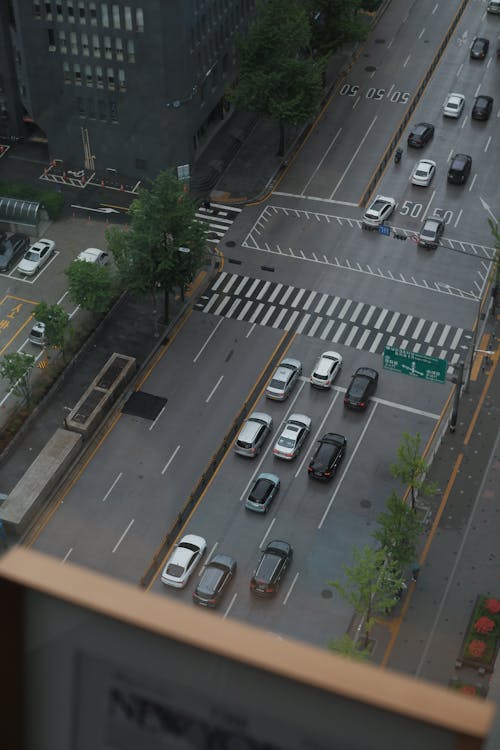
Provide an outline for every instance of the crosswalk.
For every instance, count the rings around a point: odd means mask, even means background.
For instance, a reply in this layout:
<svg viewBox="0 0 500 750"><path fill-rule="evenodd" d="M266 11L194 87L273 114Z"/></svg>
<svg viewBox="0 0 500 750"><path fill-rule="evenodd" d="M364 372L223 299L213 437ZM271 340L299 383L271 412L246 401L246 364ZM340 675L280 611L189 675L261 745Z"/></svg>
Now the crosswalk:
<svg viewBox="0 0 500 750"><path fill-rule="evenodd" d="M210 288L196 301L195 310L264 326L293 331L300 334L372 353L382 353L385 346L391 346L426 355L447 359L451 368L469 348L472 332L448 324L444 324L363 302L271 281L234 274L224 271L218 275Z"/></svg>
<svg viewBox="0 0 500 750"><path fill-rule="evenodd" d="M203 205L199 207L196 213L196 218L204 223L208 225L207 232L207 241L215 244L219 242L234 222L238 217L242 210L241 208L235 206L231 206L215 203L211 203L206 207Z"/></svg>

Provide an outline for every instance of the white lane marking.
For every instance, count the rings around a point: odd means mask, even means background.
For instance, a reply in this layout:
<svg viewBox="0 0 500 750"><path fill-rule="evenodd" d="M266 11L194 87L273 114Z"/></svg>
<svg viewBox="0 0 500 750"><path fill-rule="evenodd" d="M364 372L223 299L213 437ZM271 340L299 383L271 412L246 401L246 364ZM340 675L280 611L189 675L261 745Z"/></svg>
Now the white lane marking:
<svg viewBox="0 0 500 750"><path fill-rule="evenodd" d="M364 144L365 140L369 137L370 132L379 116L375 115L365 134L361 140L351 159L345 169L333 191L330 196L330 200L331 200L343 181L347 173L351 167L359 152Z"/></svg>
<svg viewBox="0 0 500 750"><path fill-rule="evenodd" d="M132 519L120 538L114 548L113 547L112 553L114 554L123 540L133 524L135 519Z"/></svg>
<svg viewBox="0 0 500 750"><path fill-rule="evenodd" d="M403 68L405 68L410 60L411 59L411 55L408 55L403 64Z"/></svg>
<svg viewBox="0 0 500 750"><path fill-rule="evenodd" d="M342 131L342 128L339 129L334 137L324 155L313 172L310 178L302 190L301 197L305 195L304 194L309 185L314 178L318 171L321 167L329 152L335 143L339 136Z"/></svg>
<svg viewBox="0 0 500 750"><path fill-rule="evenodd" d="M358 97L354 103L352 107L353 111L355 109L359 102L361 98L362 97Z"/></svg>
<svg viewBox="0 0 500 750"><path fill-rule="evenodd" d="M73 550L73 547L70 547L68 551L64 557L61 561L61 564L63 564L66 562L70 555Z"/></svg>
<svg viewBox="0 0 500 750"><path fill-rule="evenodd" d="M309 196L278 191L274 191L273 195L276 195L294 198L300 200L304 200L315 201L340 205L355 207L359 207L357 203L330 199L317 196Z"/></svg>
<svg viewBox="0 0 500 750"><path fill-rule="evenodd" d="M213 290L217 290L224 280L228 275L228 271L224 271L220 273L218 278L214 283L212 287Z"/></svg>
<svg viewBox="0 0 500 750"><path fill-rule="evenodd" d="M77 313L80 308L79 304L69 315L69 319L72 319L75 314Z"/></svg>
<svg viewBox="0 0 500 750"><path fill-rule="evenodd" d="M422 37L426 30L427 29L423 28L418 36L418 40L419 39Z"/></svg>
<svg viewBox="0 0 500 750"><path fill-rule="evenodd" d="M394 42L394 36L389 42L387 46L387 49L391 49L390 48Z"/></svg>
<svg viewBox="0 0 500 750"><path fill-rule="evenodd" d="M236 593L235 593L232 598L223 616L223 620L224 619L228 616L231 609L236 599L238 594Z"/></svg>
<svg viewBox="0 0 500 750"><path fill-rule="evenodd" d="M475 97L477 97L479 94L481 86L481 83L479 83L475 91L474 96Z"/></svg>
<svg viewBox="0 0 500 750"><path fill-rule="evenodd" d="M313 443L317 442L319 436L323 430L323 426L339 396L340 391L337 391L317 430L315 434L313 439ZM301 474L305 463L307 459L307 453L303 458L294 476L296 478Z"/></svg>
<svg viewBox="0 0 500 750"><path fill-rule="evenodd" d="M214 543L214 544L208 555L204 561L202 565L200 565L198 572L198 576L201 577L201 576L209 562L212 558L218 546L219 542L218 541Z"/></svg>
<svg viewBox="0 0 500 750"><path fill-rule="evenodd" d="M456 228L459 222L463 212L463 208L462 210L461 208L458 214L457 218L454 224L455 229Z"/></svg>
<svg viewBox="0 0 500 750"><path fill-rule="evenodd" d="M299 572L297 572L295 576L282 603L285 606L291 594L297 580L299 576Z"/></svg>
<svg viewBox="0 0 500 750"><path fill-rule="evenodd" d="M162 475L164 475L171 463L175 457L181 446L177 444L177 446L169 459L163 468L161 472Z"/></svg>
<svg viewBox="0 0 500 750"><path fill-rule="evenodd" d="M208 396L205 401L205 403L208 403L215 392L222 381L224 377L222 374L214 387Z"/></svg>
<svg viewBox="0 0 500 750"><path fill-rule="evenodd" d="M271 520L271 521L266 532L259 545L259 548L262 549L265 542L275 522L276 518L276 517Z"/></svg>
<svg viewBox="0 0 500 750"><path fill-rule="evenodd" d="M433 191L430 198L424 211L423 218L425 218L426 217L429 210L431 204L434 199L436 192L434 189Z"/></svg>
<svg viewBox="0 0 500 750"><path fill-rule="evenodd" d="M477 173L475 173L473 178L471 184L469 188L469 192L471 192L474 186L475 182L477 178Z"/></svg>
<svg viewBox="0 0 500 750"><path fill-rule="evenodd" d="M459 67L457 71L456 76L457 78L460 77L462 70L464 66L464 63L462 63Z"/></svg>
<svg viewBox="0 0 500 750"><path fill-rule="evenodd" d="M489 136L486 144L484 148L484 152L487 152L488 149L492 139L492 136Z"/></svg>
<svg viewBox="0 0 500 750"><path fill-rule="evenodd" d="M438 4L437 2L433 9L431 13L431 15L434 15L437 10L439 6L439 2Z"/></svg>
<svg viewBox="0 0 500 750"><path fill-rule="evenodd" d="M120 472L102 499L102 502L106 501L106 500L116 485L123 475L123 474L124 473Z"/></svg>
<svg viewBox="0 0 500 750"><path fill-rule="evenodd" d="M355 456L374 415L378 405L376 402L370 412L369 416L352 453L347 464L344 469L330 500L317 528L321 529L335 499L342 486L343 481Z"/></svg>
<svg viewBox="0 0 500 750"><path fill-rule="evenodd" d="M163 414L165 410L166 406L164 405L157 416L148 429L150 430L151 432L156 425L158 421Z"/></svg>
<svg viewBox="0 0 500 750"><path fill-rule="evenodd" d="M60 305L67 295L68 295L69 291L67 290L59 299L56 304L59 305Z"/></svg>

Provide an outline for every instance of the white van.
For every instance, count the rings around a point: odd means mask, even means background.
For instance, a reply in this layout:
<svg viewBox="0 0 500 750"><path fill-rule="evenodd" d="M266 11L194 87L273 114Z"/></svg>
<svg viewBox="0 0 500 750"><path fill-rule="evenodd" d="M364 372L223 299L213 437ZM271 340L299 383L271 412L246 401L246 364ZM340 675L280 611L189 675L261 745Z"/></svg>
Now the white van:
<svg viewBox="0 0 500 750"><path fill-rule="evenodd" d="M500 14L500 0L489 0L487 8L487 12L495 14Z"/></svg>
<svg viewBox="0 0 500 750"><path fill-rule="evenodd" d="M109 263L109 254L99 249L95 248L88 248L78 254L76 260L92 263L96 263L97 265L104 266Z"/></svg>

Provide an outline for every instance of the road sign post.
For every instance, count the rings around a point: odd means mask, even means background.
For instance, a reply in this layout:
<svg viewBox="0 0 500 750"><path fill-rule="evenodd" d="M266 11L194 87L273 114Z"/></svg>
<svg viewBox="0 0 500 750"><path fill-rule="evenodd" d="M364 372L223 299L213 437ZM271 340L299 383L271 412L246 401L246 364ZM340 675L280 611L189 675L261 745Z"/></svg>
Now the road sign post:
<svg viewBox="0 0 500 750"><path fill-rule="evenodd" d="M437 358L398 348L386 346L384 350L383 361L383 367L387 370L400 373L433 382L444 383L446 379L446 373L448 364L446 359Z"/></svg>

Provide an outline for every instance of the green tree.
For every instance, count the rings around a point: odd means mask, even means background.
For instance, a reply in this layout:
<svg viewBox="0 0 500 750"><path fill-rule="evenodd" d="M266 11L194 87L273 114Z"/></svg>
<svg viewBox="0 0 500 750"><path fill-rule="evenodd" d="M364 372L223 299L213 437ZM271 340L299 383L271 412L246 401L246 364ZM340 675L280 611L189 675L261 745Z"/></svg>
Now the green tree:
<svg viewBox="0 0 500 750"><path fill-rule="evenodd" d="M403 584L400 569L396 563L390 559L385 549L375 549L366 545L362 550L353 549L354 564L350 567L344 565L343 568L347 582L346 587L338 581L329 582L354 609L363 621L364 638L362 644L362 648L367 648L369 644L369 636L377 617L389 611L396 603Z"/></svg>
<svg viewBox="0 0 500 750"><path fill-rule="evenodd" d="M109 307L117 291L113 275L109 267L81 260L74 260L65 271L69 281L69 293L71 300L86 310L97 313L105 312Z"/></svg>
<svg viewBox="0 0 500 750"><path fill-rule="evenodd" d="M359 661L366 661L369 657L369 649L361 648L349 635L345 634L342 638L331 640L328 644L328 648L334 652L352 659Z"/></svg>
<svg viewBox="0 0 500 750"><path fill-rule="evenodd" d="M271 0L260 4L259 12L246 37L238 42L239 64L239 76L235 86L228 95L237 108L262 114L278 123L280 136L278 154L283 157L285 140L285 124L305 123L317 112L323 93L323 79L325 63L322 59L316 60L307 52L310 48L311 30L307 14L302 4L296 0Z"/></svg>
<svg viewBox="0 0 500 750"><path fill-rule="evenodd" d="M418 432L414 435L404 432L402 436L401 443L397 450L397 462L391 465L390 469L393 476L409 487L411 500L411 507L414 511L417 493L427 496L434 494L437 488L436 484L427 482L425 478L427 470L427 464L421 453L421 437Z"/></svg>
<svg viewBox="0 0 500 750"><path fill-rule="evenodd" d="M421 522L411 507L400 498L396 493L392 493L386 502L386 510L378 514L377 521L379 527L372 536L379 542L381 547L386 549L391 559L397 563L400 570L412 564L417 559L417 547L422 528Z"/></svg>
<svg viewBox="0 0 500 750"><path fill-rule="evenodd" d="M182 185L172 172L161 172L148 189L140 190L138 197L130 206L130 225L127 231L114 227L107 230L106 237L124 286L134 293L140 295L162 291L164 295L164 318L168 321L168 299L173 289L179 286L182 294L206 258L207 248L205 227L196 218L196 205L185 193Z"/></svg>
<svg viewBox="0 0 500 750"><path fill-rule="evenodd" d="M35 362L35 358L31 355L20 352L14 352L16 353L6 354L0 362L0 377L7 380L13 393L24 400L29 408L31 404L32 395L31 380L31 371Z"/></svg>
<svg viewBox="0 0 500 750"><path fill-rule="evenodd" d="M65 348L70 327L69 315L62 307L56 304L49 305L45 302L41 302L36 307L34 311L34 316L37 321L45 324L45 335L48 345L60 349L64 355Z"/></svg>
<svg viewBox="0 0 500 750"><path fill-rule="evenodd" d="M360 10L370 10L362 0L306 0L306 5L311 21L312 34L311 45L315 55L323 57L330 57L344 45L360 42L366 37L369 29L369 23L366 17L360 14Z"/></svg>

